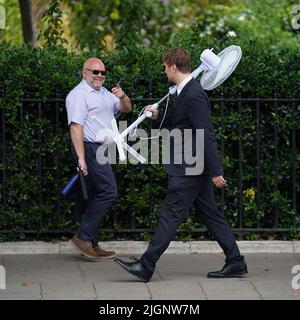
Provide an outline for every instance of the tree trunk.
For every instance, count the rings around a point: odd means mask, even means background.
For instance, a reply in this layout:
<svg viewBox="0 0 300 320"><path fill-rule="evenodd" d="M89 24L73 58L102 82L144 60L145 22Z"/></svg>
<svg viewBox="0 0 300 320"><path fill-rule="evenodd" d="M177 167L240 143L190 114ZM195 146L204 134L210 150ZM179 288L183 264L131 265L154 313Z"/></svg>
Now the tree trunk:
<svg viewBox="0 0 300 320"><path fill-rule="evenodd" d="M33 46L37 45L36 35L36 31L32 12L32 7L31 0L19 0L19 3L22 21L22 27L24 42L29 44Z"/></svg>

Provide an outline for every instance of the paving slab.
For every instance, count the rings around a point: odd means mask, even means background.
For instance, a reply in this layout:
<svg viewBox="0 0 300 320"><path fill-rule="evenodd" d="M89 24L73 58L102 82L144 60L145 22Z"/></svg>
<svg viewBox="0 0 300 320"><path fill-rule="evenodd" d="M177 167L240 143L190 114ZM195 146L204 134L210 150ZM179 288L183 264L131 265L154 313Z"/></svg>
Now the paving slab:
<svg viewBox="0 0 300 320"><path fill-rule="evenodd" d="M40 281L49 282L76 281L79 279L83 279L77 260L74 256L64 256L54 255L6 255L4 258L4 265L6 269L7 281L10 282L42 282Z"/></svg>
<svg viewBox="0 0 300 320"><path fill-rule="evenodd" d="M275 281L277 280L269 281L261 280L257 280L255 281L251 281L259 293L262 299L265 300L300 300L300 290L296 290L292 288L291 281Z"/></svg>
<svg viewBox="0 0 300 320"><path fill-rule="evenodd" d="M39 283L25 282L20 282L14 283L8 282L6 285L6 290L0 289L0 300L40 300L42 296L41 293L41 288Z"/></svg>
<svg viewBox="0 0 300 320"><path fill-rule="evenodd" d="M299 240L297 241L292 241L293 248L294 252L300 254L300 241Z"/></svg>
<svg viewBox="0 0 300 320"><path fill-rule="evenodd" d="M55 254L59 254L59 243L48 242L40 241L26 241L22 242L6 242L0 243L0 253L3 254Z"/></svg>
<svg viewBox="0 0 300 320"><path fill-rule="evenodd" d="M294 245L292 241L281 241L277 240L269 241L248 241L242 240L244 241L237 241L239 247L242 254L251 253L293 253L294 249Z"/></svg>
<svg viewBox="0 0 300 320"><path fill-rule="evenodd" d="M227 279L204 279L199 282L204 291L206 295L208 300L259 300L261 299L259 294L252 285L249 281L241 281L237 278L231 278Z"/></svg>
<svg viewBox="0 0 300 320"><path fill-rule="evenodd" d="M274 280L289 281L292 277L291 271L294 265L300 264L296 258L293 254L285 253L277 254L271 253L273 254L250 254L244 255L248 266L249 273L246 277L250 280L261 280L259 279L268 280Z"/></svg>
<svg viewBox="0 0 300 320"><path fill-rule="evenodd" d="M300 265L300 253L294 253L294 256L295 258L298 262Z"/></svg>
<svg viewBox="0 0 300 320"><path fill-rule="evenodd" d="M112 300L110 299L117 300L151 300L151 294L146 284L134 279L129 282L127 281L105 282L93 282L96 290L97 300Z"/></svg>
<svg viewBox="0 0 300 320"><path fill-rule="evenodd" d="M42 299L45 300L96 300L96 294L95 289L93 283L87 282L41 282L42 294Z"/></svg>
<svg viewBox="0 0 300 320"><path fill-rule="evenodd" d="M187 282L183 282L177 283L179 282L165 281L158 282L150 282L148 285L153 300L178 300L176 299L183 300L205 300L206 296L199 283L191 281Z"/></svg>

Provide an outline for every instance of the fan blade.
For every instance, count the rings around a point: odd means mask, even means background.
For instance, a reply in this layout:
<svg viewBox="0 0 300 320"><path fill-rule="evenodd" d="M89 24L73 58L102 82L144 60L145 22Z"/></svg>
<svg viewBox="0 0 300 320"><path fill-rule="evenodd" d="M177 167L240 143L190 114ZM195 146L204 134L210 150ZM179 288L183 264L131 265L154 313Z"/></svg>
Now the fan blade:
<svg viewBox="0 0 300 320"><path fill-rule="evenodd" d="M114 140L117 146L118 151L121 162L122 160L123 162L126 158L122 144L123 139L120 136L118 130L117 123L114 117L111 122L113 131L114 133Z"/></svg>
<svg viewBox="0 0 300 320"><path fill-rule="evenodd" d="M146 162L146 159L142 156L126 143L123 140L122 144L125 149L135 158L140 162L142 163L142 164Z"/></svg>

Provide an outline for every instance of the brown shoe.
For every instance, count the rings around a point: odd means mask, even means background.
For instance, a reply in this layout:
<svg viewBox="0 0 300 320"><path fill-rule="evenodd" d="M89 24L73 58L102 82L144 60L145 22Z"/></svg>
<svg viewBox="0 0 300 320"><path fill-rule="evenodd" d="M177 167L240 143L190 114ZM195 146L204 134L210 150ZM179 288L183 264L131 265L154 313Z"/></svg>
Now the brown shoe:
<svg viewBox="0 0 300 320"><path fill-rule="evenodd" d="M80 239L79 239L77 235L74 235L70 240L70 242L76 250L86 257L90 258L91 259L95 259L99 258L99 256L97 252L96 253L90 241L84 241Z"/></svg>
<svg viewBox="0 0 300 320"><path fill-rule="evenodd" d="M105 251L105 250L101 248L97 245L98 246L94 246L94 250L98 255L99 258L106 259L110 259L116 257L115 252L111 251Z"/></svg>

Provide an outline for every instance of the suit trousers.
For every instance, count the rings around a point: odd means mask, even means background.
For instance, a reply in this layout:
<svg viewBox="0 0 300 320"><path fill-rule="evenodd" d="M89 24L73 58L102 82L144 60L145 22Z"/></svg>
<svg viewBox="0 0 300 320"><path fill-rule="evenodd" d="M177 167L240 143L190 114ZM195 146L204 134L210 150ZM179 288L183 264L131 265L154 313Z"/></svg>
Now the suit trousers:
<svg viewBox="0 0 300 320"><path fill-rule="evenodd" d="M100 144L88 142L84 142L85 152L85 158L88 170L88 175L85 176L88 192L88 202L87 207L81 219L80 226L77 232L78 237L82 240L87 241L91 241L94 246L98 244L99 226L101 220L109 208L117 198L117 188L114 174L110 163L100 164L97 162L96 155L97 150Z"/></svg>
<svg viewBox="0 0 300 320"><path fill-rule="evenodd" d="M164 200L163 205L160 211L159 223L155 233L140 261L148 270L153 270L159 258L168 247L170 243L173 239L180 223L187 217L189 209L194 204L197 214L202 222L207 228L221 247L226 257L226 263L235 263L240 264L244 259L240 252L229 225L221 211L217 208L213 191L213 184L209 175L201 175L197 176L168 176L168 187L167 194Z"/></svg>

